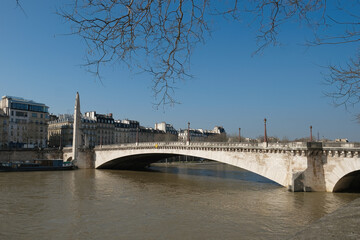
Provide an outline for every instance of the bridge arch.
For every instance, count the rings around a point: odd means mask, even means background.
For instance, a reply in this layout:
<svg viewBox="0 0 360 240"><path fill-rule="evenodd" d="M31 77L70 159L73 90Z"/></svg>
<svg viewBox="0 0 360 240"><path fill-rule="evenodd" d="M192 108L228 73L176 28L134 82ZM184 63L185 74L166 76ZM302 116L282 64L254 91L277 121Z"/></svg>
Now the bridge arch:
<svg viewBox="0 0 360 240"><path fill-rule="evenodd" d="M358 171L354 171L347 174L341 178L339 180L335 185L333 189L333 192L353 192L359 193L360 191L360 170L356 170Z"/></svg>
<svg viewBox="0 0 360 240"><path fill-rule="evenodd" d="M325 166L325 170L327 170L327 175L325 176L326 180L326 187L327 191L332 192L360 192L360 161L356 161L352 158L343 158L338 160L334 159L328 159L328 166Z"/></svg>
<svg viewBox="0 0 360 240"><path fill-rule="evenodd" d="M114 159L108 161L101 165L96 168L101 169L112 169L131 170L136 170L145 168L151 164L159 161L163 159L177 156L181 156L177 154L138 154L136 155L132 155L124 156Z"/></svg>
<svg viewBox="0 0 360 240"><path fill-rule="evenodd" d="M288 154L278 154L275 158L268 154L249 152L219 151L205 151L201 149L194 149L190 150L186 149L153 149L120 149L95 151L95 167L99 169L109 168L122 169L131 169L140 168L165 158L182 155L183 156L189 156L207 159L227 164L238 167L257 174L269 179L285 187L289 187L292 175L289 174L290 163Z"/></svg>

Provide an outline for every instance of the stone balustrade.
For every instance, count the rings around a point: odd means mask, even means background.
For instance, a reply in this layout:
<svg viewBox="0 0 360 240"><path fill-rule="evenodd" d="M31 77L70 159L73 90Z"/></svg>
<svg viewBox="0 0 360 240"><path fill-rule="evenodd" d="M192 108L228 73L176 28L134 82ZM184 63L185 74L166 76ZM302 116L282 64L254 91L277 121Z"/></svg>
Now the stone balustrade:
<svg viewBox="0 0 360 240"><path fill-rule="evenodd" d="M293 156L323 155L333 157L335 156L340 157L358 157L360 152L360 144L350 143L332 143L310 142L301 142L279 143L235 143L213 142L191 142L190 144L185 142L147 142L143 143L136 143L107 145L103 145L95 147L95 151L102 151L118 149L126 150L135 149L168 149L214 151L237 152L271 153L276 153L289 154Z"/></svg>

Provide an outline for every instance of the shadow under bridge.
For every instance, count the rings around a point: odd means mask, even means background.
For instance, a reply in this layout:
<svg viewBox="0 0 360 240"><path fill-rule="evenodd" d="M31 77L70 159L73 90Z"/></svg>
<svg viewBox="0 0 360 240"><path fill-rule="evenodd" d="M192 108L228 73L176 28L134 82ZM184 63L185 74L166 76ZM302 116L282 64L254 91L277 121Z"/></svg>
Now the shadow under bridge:
<svg viewBox="0 0 360 240"><path fill-rule="evenodd" d="M164 159L170 158L178 156L182 156L183 155L175 154L153 153L149 154L140 154L121 157L114 159L103 164L98 167L98 169L108 169L129 170L139 170L144 169L150 165L152 163L154 163Z"/></svg>

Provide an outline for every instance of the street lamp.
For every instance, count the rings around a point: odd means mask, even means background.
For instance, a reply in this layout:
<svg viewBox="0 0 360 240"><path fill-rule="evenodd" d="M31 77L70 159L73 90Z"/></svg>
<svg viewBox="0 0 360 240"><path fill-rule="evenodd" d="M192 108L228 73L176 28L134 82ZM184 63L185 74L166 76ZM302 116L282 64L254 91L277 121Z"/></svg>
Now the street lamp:
<svg viewBox="0 0 360 240"><path fill-rule="evenodd" d="M310 126L310 142L312 142L313 141L312 136L312 126Z"/></svg>
<svg viewBox="0 0 360 240"><path fill-rule="evenodd" d="M190 143L190 122L188 122L188 131L187 138L187 142Z"/></svg>
<svg viewBox="0 0 360 240"><path fill-rule="evenodd" d="M137 126L136 135L136 146L139 142L139 126Z"/></svg>
<svg viewBox="0 0 360 240"><path fill-rule="evenodd" d="M267 120L268 119L264 118L264 142L267 143L268 142L267 137L267 133L266 124Z"/></svg>

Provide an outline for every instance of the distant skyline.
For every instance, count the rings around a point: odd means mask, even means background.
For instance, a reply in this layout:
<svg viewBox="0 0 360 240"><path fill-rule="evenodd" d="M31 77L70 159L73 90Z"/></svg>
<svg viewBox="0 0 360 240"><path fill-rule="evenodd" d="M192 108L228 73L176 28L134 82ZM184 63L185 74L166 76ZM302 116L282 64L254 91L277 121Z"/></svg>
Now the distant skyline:
<svg viewBox="0 0 360 240"><path fill-rule="evenodd" d="M54 114L73 113L76 91L80 93L81 112L94 111L101 113L113 113L115 119L136 119L144 126L154 127L154 123L164 121L173 125L176 129L187 128L187 122L191 123L192 128L212 129L216 125L223 126L228 134L237 134L240 126L242 136L254 138L263 134L263 118L267 118L268 136L285 137L290 139L308 137L310 124L313 126L313 136L317 138L317 134L328 139L347 138L351 141L360 141L360 126L355 117L359 108L334 107L330 98L326 97L324 93L329 88L323 83L327 72L326 64L341 64L358 49L356 45L323 46L308 48L302 45L311 33L305 26L296 28L289 26L280 33L281 46L266 48L262 54L251 57L256 48L255 30L231 21L223 20L214 24L212 35L204 45L199 45L195 48L191 61L190 72L195 77L179 84L174 96L181 104L154 110L150 75L140 74L135 70L129 70L127 66L120 64L103 68L102 83L80 65L85 61L86 45L77 35L67 35L71 27L55 14L57 8L61 7L64 1L43 1L21 2L26 14L16 7L14 0L5 0L0 7L0 94L22 97L49 105L49 112Z"/></svg>

